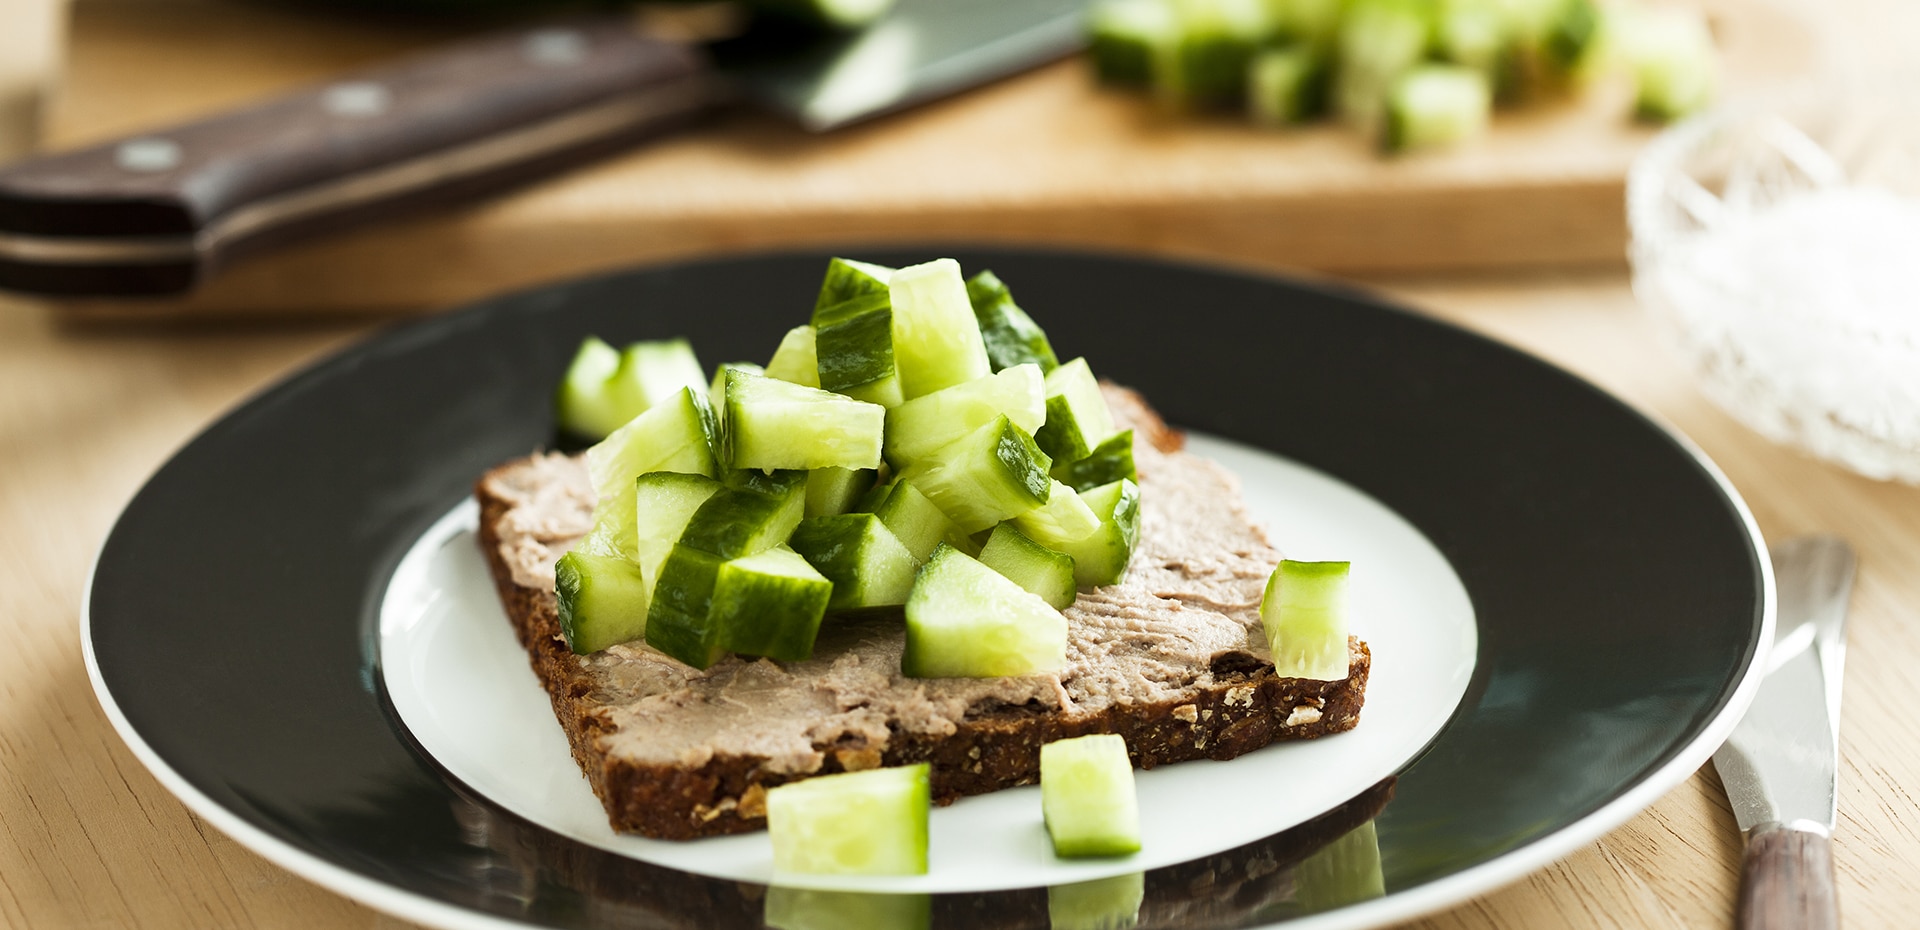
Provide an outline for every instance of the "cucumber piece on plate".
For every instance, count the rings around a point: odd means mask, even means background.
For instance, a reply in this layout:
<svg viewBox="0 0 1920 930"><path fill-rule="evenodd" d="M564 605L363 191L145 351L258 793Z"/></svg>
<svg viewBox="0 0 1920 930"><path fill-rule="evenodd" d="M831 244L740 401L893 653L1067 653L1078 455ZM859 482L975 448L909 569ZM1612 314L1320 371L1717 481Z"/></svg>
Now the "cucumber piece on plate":
<svg viewBox="0 0 1920 930"><path fill-rule="evenodd" d="M997 372L1029 363L1038 365L1043 374L1057 367L1059 362L1044 331L1014 302L1007 286L990 271L982 271L967 281L968 296L983 337L991 369Z"/></svg>
<svg viewBox="0 0 1920 930"><path fill-rule="evenodd" d="M1024 535L1013 524L1003 523L993 529L978 558L982 563L1040 598L1055 609L1063 609L1073 603L1076 597L1073 562L1071 556L1045 547Z"/></svg>
<svg viewBox="0 0 1920 930"><path fill-rule="evenodd" d="M1028 363L1004 369L996 374L914 398L887 411L883 453L889 462L902 466L927 456L1003 416L1030 433L1044 423L1046 415L1044 377L1038 364Z"/></svg>
<svg viewBox="0 0 1920 930"><path fill-rule="evenodd" d="M1076 584L1084 587L1118 583L1124 576L1138 537L1139 509L1139 490L1132 480L1121 480L1089 490L1079 496L1100 520L1100 528L1083 539L1068 541L1046 540L1042 542L1074 557Z"/></svg>
<svg viewBox="0 0 1920 930"><path fill-rule="evenodd" d="M809 471L805 495L805 517L844 513L853 509L855 504L874 484L876 473L873 469L854 469L830 467Z"/></svg>
<svg viewBox="0 0 1920 930"><path fill-rule="evenodd" d="M1079 492L1123 479L1136 479L1137 472L1133 456L1133 431L1129 429L1113 435L1102 441L1085 457L1075 461L1056 463L1051 472L1054 478Z"/></svg>
<svg viewBox="0 0 1920 930"><path fill-rule="evenodd" d="M1247 99L1248 113L1256 125L1285 126L1303 122L1318 115L1324 109L1326 68L1320 55L1304 46L1294 45L1281 48L1266 49L1256 54L1249 64L1247 75Z"/></svg>
<svg viewBox="0 0 1920 930"><path fill-rule="evenodd" d="M815 388L820 386L817 367L816 333L812 325L803 325L792 329L786 334L762 372L766 377Z"/></svg>
<svg viewBox="0 0 1920 930"><path fill-rule="evenodd" d="M609 395L606 384L620 364L620 353L601 339L591 336L583 340L570 364L556 393L555 405L556 421L560 429L572 435L598 440L624 424L629 417L623 417Z"/></svg>
<svg viewBox="0 0 1920 930"><path fill-rule="evenodd" d="M622 350L620 365L608 380L607 389L610 401L630 418L672 398L684 388L705 389L707 382L704 372L689 342L685 339L634 342Z"/></svg>
<svg viewBox="0 0 1920 930"><path fill-rule="evenodd" d="M915 558L878 516L866 512L806 518L795 530L789 544L832 584L832 595L827 608L837 610L905 604L919 565Z"/></svg>
<svg viewBox="0 0 1920 930"><path fill-rule="evenodd" d="M914 875L927 873L930 801L930 765L922 764L813 777L772 788L766 795L768 830L776 873L851 875Z"/></svg>
<svg viewBox="0 0 1920 930"><path fill-rule="evenodd" d="M791 548L778 546L726 561L717 569L708 621L718 629L721 647L730 651L788 661L809 659L821 621L836 586Z"/></svg>
<svg viewBox="0 0 1920 930"><path fill-rule="evenodd" d="M729 559L764 550L785 542L804 515L806 472L780 471L769 473L746 471L730 473L724 486L701 503L688 520L676 542Z"/></svg>
<svg viewBox="0 0 1920 930"><path fill-rule="evenodd" d="M974 315L958 263L951 259L942 259L897 270L889 279L892 314L892 346L903 395L908 400L991 374L991 370L977 320Z"/></svg>
<svg viewBox="0 0 1920 930"><path fill-rule="evenodd" d="M880 464L886 408L841 395L735 369L728 373L726 424L727 460L732 467L754 469L876 468Z"/></svg>
<svg viewBox="0 0 1920 930"><path fill-rule="evenodd" d="M1090 13L1089 55L1100 80L1114 84L1145 85L1151 76L1154 47L1168 41L1175 28L1173 8L1169 0L1103 0L1094 5Z"/></svg>
<svg viewBox="0 0 1920 930"><path fill-rule="evenodd" d="M1093 734L1046 743L1040 750L1040 776L1044 819L1056 855L1064 858L1127 855L1141 849L1138 810L1133 771L1123 737L1115 734Z"/></svg>
<svg viewBox="0 0 1920 930"><path fill-rule="evenodd" d="M1349 653L1346 608L1350 563L1283 560L1271 575L1262 598L1260 614L1278 677L1333 681L1346 678L1349 672Z"/></svg>
<svg viewBox="0 0 1920 930"><path fill-rule="evenodd" d="M1045 504L1054 483L1047 474L1052 462L1036 445L1032 437L1004 415L901 472L902 478L911 482L957 525L961 533L970 535Z"/></svg>
<svg viewBox="0 0 1920 930"><path fill-rule="evenodd" d="M722 489L721 483L705 476L668 472L655 472L638 476L635 481L635 524L636 547L632 557L640 569L650 591L659 578L660 567L693 517L705 503Z"/></svg>
<svg viewBox="0 0 1920 930"><path fill-rule="evenodd" d="M888 282L895 269L869 263L837 257L830 260L814 308L815 313L858 297L889 293Z"/></svg>
<svg viewBox="0 0 1920 930"><path fill-rule="evenodd" d="M593 554L576 550L563 555L556 565L556 592L560 625L567 644L574 653L583 655L599 651L613 645L639 639L644 636L649 605L649 591L638 565L623 556Z"/></svg>
<svg viewBox="0 0 1920 930"><path fill-rule="evenodd" d="M1053 480L1047 503L1014 518L1010 521L1024 534L1044 545L1051 545L1081 540L1098 530L1101 524L1100 519L1073 488Z"/></svg>
<svg viewBox="0 0 1920 930"><path fill-rule="evenodd" d="M1389 98L1384 145L1390 152L1455 145L1478 137L1486 131L1492 112L1492 93L1486 75L1475 69L1463 66L1432 64L1414 68L1398 79Z"/></svg>
<svg viewBox="0 0 1920 930"><path fill-rule="evenodd" d="M888 294L884 291L855 296L834 305L816 310L813 319L818 383L821 388L850 396L856 399L891 407L900 403L902 398L892 343L892 310Z"/></svg>
<svg viewBox="0 0 1920 930"><path fill-rule="evenodd" d="M1139 914L1145 895L1144 873L1133 872L1094 880L1053 885L1048 888L1049 930L1130 930L1138 924Z"/></svg>
<svg viewBox="0 0 1920 930"><path fill-rule="evenodd" d="M729 615L715 609L716 599L724 601L728 591L720 581L723 568L729 561L760 553L784 543L801 520L804 508L805 473L794 470L765 474L751 471L730 473L725 483L694 510L683 532L660 562L645 628L647 643L694 668L707 668L729 648Z"/></svg>
<svg viewBox="0 0 1920 930"><path fill-rule="evenodd" d="M1116 431L1112 416L1098 382L1084 358L1077 358L1048 373L1045 380L1047 393L1045 423L1034 435L1039 447L1055 462L1073 462L1087 457L1092 450Z"/></svg>
<svg viewBox="0 0 1920 930"><path fill-rule="evenodd" d="M888 893L850 892L772 885L767 887L763 916L764 923L774 930L930 930L932 923L932 897L924 893Z"/></svg>
<svg viewBox="0 0 1920 930"><path fill-rule="evenodd" d="M961 551L942 545L920 571L906 603L906 634L901 673L911 678L1021 676L1056 671L1064 666L1067 641L1067 620L1045 601Z"/></svg>
<svg viewBox="0 0 1920 930"><path fill-rule="evenodd" d="M644 412L586 451L586 460L598 500L595 511L595 526L577 548L597 554L629 556L636 552L634 482L641 474L664 471L713 476L717 471L715 452L717 425L703 389L683 389L675 398Z"/></svg>
<svg viewBox="0 0 1920 930"><path fill-rule="evenodd" d="M677 542L663 562L653 590L645 625L645 640L650 646L696 669L705 669L719 660L725 652L720 629L711 619L711 609L720 567L728 559L692 546Z"/></svg>
<svg viewBox="0 0 1920 930"><path fill-rule="evenodd" d="M876 490L878 499L873 503L871 509L912 555L917 562L925 562L942 542L968 552L976 551L967 536L935 503L909 481L897 480Z"/></svg>

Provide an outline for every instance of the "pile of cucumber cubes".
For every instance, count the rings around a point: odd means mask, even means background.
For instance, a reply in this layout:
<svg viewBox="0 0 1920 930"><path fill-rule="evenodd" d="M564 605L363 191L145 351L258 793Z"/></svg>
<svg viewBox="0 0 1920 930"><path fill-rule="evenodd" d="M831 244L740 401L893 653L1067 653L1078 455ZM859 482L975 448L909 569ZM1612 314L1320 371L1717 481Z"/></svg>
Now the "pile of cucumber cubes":
<svg viewBox="0 0 1920 930"><path fill-rule="evenodd" d="M1388 151L1454 144L1483 133L1495 104L1523 102L1579 88L1606 74L1624 73L1634 84L1636 116L1659 123L1686 115L1709 103L1716 88L1716 53L1704 18L1697 10L1584 0L1101 0L1091 13L1091 57L1102 80L1147 88L1172 110L1244 108L1254 121L1268 125L1295 124L1330 113L1375 134Z"/></svg>
<svg viewBox="0 0 1920 930"><path fill-rule="evenodd" d="M1130 430L1118 430L1086 360L1058 361L1046 336L989 271L967 280L949 258L898 270L837 258L830 263L809 324L789 331L767 365L723 364L710 383L685 341L638 343L620 351L591 338L580 349L558 393L560 425L569 432L606 436L585 455L598 498L594 528L556 567L560 622L571 649L583 654L638 639L692 667L706 669L729 652L795 662L809 658L827 612L904 607L907 634L901 672L911 677L999 677L1057 670L1064 664L1068 625L1059 610L1072 603L1078 586L1114 583L1124 575L1140 519Z"/></svg>

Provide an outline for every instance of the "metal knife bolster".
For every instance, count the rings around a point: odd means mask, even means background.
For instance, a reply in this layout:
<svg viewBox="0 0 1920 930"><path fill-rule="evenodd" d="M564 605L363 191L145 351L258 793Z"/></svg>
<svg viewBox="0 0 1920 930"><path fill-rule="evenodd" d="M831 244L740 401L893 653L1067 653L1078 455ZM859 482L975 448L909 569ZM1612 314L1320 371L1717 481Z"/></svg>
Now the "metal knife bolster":
<svg viewBox="0 0 1920 930"><path fill-rule="evenodd" d="M582 19L474 40L201 122L0 168L0 287L47 293L179 293L235 254L357 219L500 187L618 147L708 108L725 92L698 50L641 36L627 17Z"/></svg>

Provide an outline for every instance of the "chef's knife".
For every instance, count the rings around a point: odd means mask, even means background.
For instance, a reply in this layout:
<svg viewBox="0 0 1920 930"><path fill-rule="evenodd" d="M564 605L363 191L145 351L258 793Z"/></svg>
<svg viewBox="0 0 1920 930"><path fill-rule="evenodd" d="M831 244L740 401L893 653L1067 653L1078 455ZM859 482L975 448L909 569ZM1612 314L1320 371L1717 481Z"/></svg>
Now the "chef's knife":
<svg viewBox="0 0 1920 930"><path fill-rule="evenodd" d="M1797 538L1774 548L1779 623L1768 672L1750 709L1713 759L1747 843L1738 909L1738 925L1745 930L1824 930L1838 925L1830 845L1836 818L1838 730L1847 604L1855 568L1854 554L1843 540L1821 536Z"/></svg>
<svg viewBox="0 0 1920 930"><path fill-rule="evenodd" d="M747 99L789 114L810 130L823 131L989 81L1068 54L1081 45L1083 0L903 0L867 30L795 40L793 30L754 29L710 49L641 35L632 16L576 20L476 39L213 118L0 168L0 288L59 295L160 295L186 292L233 258L306 235L390 214L396 208L480 194L618 149L725 103Z"/></svg>

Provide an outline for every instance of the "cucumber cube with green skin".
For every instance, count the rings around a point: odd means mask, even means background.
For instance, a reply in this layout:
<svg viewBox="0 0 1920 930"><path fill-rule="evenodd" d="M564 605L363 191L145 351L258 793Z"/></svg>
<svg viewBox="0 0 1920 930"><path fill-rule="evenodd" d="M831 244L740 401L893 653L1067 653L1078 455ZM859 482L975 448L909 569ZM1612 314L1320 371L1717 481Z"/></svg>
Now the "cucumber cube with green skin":
<svg viewBox="0 0 1920 930"><path fill-rule="evenodd" d="M813 777L772 788L766 795L768 829L776 872L827 875L914 875L926 873L931 797L929 764L922 764Z"/></svg>
<svg viewBox="0 0 1920 930"><path fill-rule="evenodd" d="M669 399L685 388L704 389L707 383L704 371L688 341L684 339L634 342L621 351L621 363L609 379L607 388L610 401L630 416L636 416Z"/></svg>
<svg viewBox="0 0 1920 930"><path fill-rule="evenodd" d="M1100 519L1073 488L1053 480L1047 503L1013 518L1010 522L1024 534L1046 545L1082 540L1101 527Z"/></svg>
<svg viewBox="0 0 1920 930"><path fill-rule="evenodd" d="M1662 7L1620 13L1618 46L1636 84L1635 117L1654 122L1667 122L1697 111L1712 101L1718 86L1712 34L1699 11Z"/></svg>
<svg viewBox="0 0 1920 930"><path fill-rule="evenodd" d="M810 471L807 478L804 511L806 517L845 513L853 509L856 503L874 484L876 472L870 469L853 469L829 467Z"/></svg>
<svg viewBox="0 0 1920 930"><path fill-rule="evenodd" d="M794 328L786 333L771 359L761 373L766 377L814 388L820 387L817 365L816 332L810 324Z"/></svg>
<svg viewBox="0 0 1920 930"><path fill-rule="evenodd" d="M964 534L970 535L1047 503L1053 483L1048 474L1052 462L1027 433L1004 415L914 464L900 473L943 511Z"/></svg>
<svg viewBox="0 0 1920 930"><path fill-rule="evenodd" d="M1060 366L1046 375L1045 384L1047 392L1045 422L1034 434L1038 446L1055 462L1075 462L1087 457L1093 449L1116 432L1112 416L1100 387L1084 358L1077 358Z"/></svg>
<svg viewBox="0 0 1920 930"><path fill-rule="evenodd" d="M709 611L709 622L718 629L722 647L733 652L788 661L802 661L812 656L815 637L836 586L791 548L778 546L727 561L719 565Z"/></svg>
<svg viewBox="0 0 1920 930"><path fill-rule="evenodd" d="M1043 544L1066 553L1074 558L1076 584L1084 587L1118 583L1124 576L1138 537L1139 513L1139 490L1132 480L1121 480L1089 490L1079 496L1102 522L1098 530L1083 539L1070 541L1042 540Z"/></svg>
<svg viewBox="0 0 1920 930"><path fill-rule="evenodd" d="M728 559L686 544L675 544L663 562L645 621L645 640L651 647L696 669L705 669L719 660L725 653L720 627L712 621L712 604L720 567Z"/></svg>
<svg viewBox="0 0 1920 930"><path fill-rule="evenodd" d="M1260 51L1250 62L1247 75L1247 110L1256 125L1282 126L1300 123L1318 115L1324 109L1326 66L1318 54L1301 45Z"/></svg>
<svg viewBox="0 0 1920 930"><path fill-rule="evenodd" d="M906 603L919 563L878 516L866 512L806 518L794 531L789 545L833 584L828 609L836 610L899 605Z"/></svg>
<svg viewBox="0 0 1920 930"><path fill-rule="evenodd" d="M1134 872L1090 881L1059 884L1048 887L1049 930L1129 930L1137 925L1139 912L1145 896L1144 872Z"/></svg>
<svg viewBox="0 0 1920 930"><path fill-rule="evenodd" d="M1354 124L1370 131L1379 127L1385 112L1389 93L1402 74L1419 64L1429 45L1432 28L1429 6L1414 0L1352 0L1342 18L1336 55L1337 67L1332 92L1332 105L1341 115Z"/></svg>
<svg viewBox="0 0 1920 930"><path fill-rule="evenodd" d="M1267 5L1272 27L1277 36L1286 42L1304 47L1323 57L1331 55L1338 37L1342 14L1347 0L1268 0Z"/></svg>
<svg viewBox="0 0 1920 930"><path fill-rule="evenodd" d="M650 603L649 589L639 568L632 560L616 555L596 555L576 550L563 555L556 565L556 593L560 626L570 649L577 654L589 654L619 643L640 639L645 635Z"/></svg>
<svg viewBox="0 0 1920 930"><path fill-rule="evenodd" d="M1040 763L1043 815L1056 855L1065 858L1127 855L1141 849L1138 810L1133 771L1123 737L1115 734L1093 734L1050 742L1040 749Z"/></svg>
<svg viewBox="0 0 1920 930"><path fill-rule="evenodd" d="M897 479L877 491L881 493L872 510L908 550L917 562L924 563L943 542L965 551L975 551L968 537L943 510L909 481Z"/></svg>
<svg viewBox="0 0 1920 930"><path fill-rule="evenodd" d="M1002 523L994 529L980 552L979 559L982 563L1040 598L1055 609L1064 609L1077 599L1072 557L1048 548L1029 538L1010 523Z"/></svg>
<svg viewBox="0 0 1920 930"><path fill-rule="evenodd" d="M1046 407L1044 376L1037 364L1027 363L1002 370L995 374L921 396L887 410L884 455L895 466L904 466L925 457L1003 416L1030 433L1045 423Z"/></svg>
<svg viewBox="0 0 1920 930"><path fill-rule="evenodd" d="M901 403L902 397L892 344L892 311L888 294L883 291L855 296L834 305L816 310L813 317L817 373L819 387L864 401L890 407Z"/></svg>
<svg viewBox="0 0 1920 930"><path fill-rule="evenodd" d="M607 382L620 365L620 353L600 338L589 336L581 343L556 393L555 408L557 425L562 430L573 435L597 440L603 438L627 421L609 395Z"/></svg>
<svg viewBox="0 0 1920 930"><path fill-rule="evenodd" d="M635 481L635 509L636 547L632 557L641 570L650 591L658 580L661 566L693 517L707 501L722 490L721 483L705 476L666 472L655 472L638 476Z"/></svg>
<svg viewBox="0 0 1920 930"><path fill-rule="evenodd" d="M1085 457L1076 461L1055 464L1051 473L1055 479L1080 492L1123 479L1136 479L1137 472L1133 456L1133 430L1129 429L1115 434L1102 441Z"/></svg>
<svg viewBox="0 0 1920 930"><path fill-rule="evenodd" d="M806 473L797 471L779 471L771 474L748 471L730 473L724 486L701 503L688 520L676 544L693 547L730 560L784 543L804 516Z"/></svg>
<svg viewBox="0 0 1920 930"><path fill-rule="evenodd" d="M1268 581L1259 610L1278 677L1333 681L1347 678L1350 669L1346 610L1350 562L1310 562L1283 560Z"/></svg>
<svg viewBox="0 0 1920 930"><path fill-rule="evenodd" d="M830 260L814 309L816 313L857 297L888 294L888 282L895 269L864 262L837 257Z"/></svg>
<svg viewBox="0 0 1920 930"><path fill-rule="evenodd" d="M1165 103L1176 109L1197 109L1231 105L1241 100L1245 90L1247 65L1255 53L1268 38L1272 27L1260 0L1188 0L1175 6L1175 28L1166 40L1153 47L1152 78L1156 95Z"/></svg>
<svg viewBox="0 0 1920 930"><path fill-rule="evenodd" d="M597 496L593 529L577 548L596 554L632 557L636 550L634 480L642 474L665 471L712 476L718 471L715 450L718 427L704 390L684 389L673 399L647 410L586 451L586 459Z"/></svg>
<svg viewBox="0 0 1920 930"><path fill-rule="evenodd" d="M1455 145L1483 135L1492 117L1492 91L1486 75L1475 69L1457 65L1424 65L1406 72L1394 86L1389 99L1384 145L1390 152Z"/></svg>
<svg viewBox="0 0 1920 930"><path fill-rule="evenodd" d="M726 424L727 462L734 468L757 469L876 468L880 465L886 408L841 395L735 369L728 373Z"/></svg>
<svg viewBox="0 0 1920 930"><path fill-rule="evenodd" d="M926 893L884 894L839 891L772 885L766 888L763 922L775 930L930 930L932 923L932 897Z"/></svg>
<svg viewBox="0 0 1920 930"><path fill-rule="evenodd" d="M910 678L1023 676L1057 671L1065 666L1067 620L1045 601L956 548L941 546L921 569L905 604L906 634L901 673Z"/></svg>
<svg viewBox="0 0 1920 930"><path fill-rule="evenodd" d="M977 320L974 315L958 263L948 258L896 270L889 279L892 314L892 345L904 399L911 399L992 373Z"/></svg>
<svg viewBox="0 0 1920 930"><path fill-rule="evenodd" d="M1100 80L1114 84L1145 85L1151 76L1154 47L1167 43L1175 28L1173 7L1169 0L1102 0L1090 10L1089 56Z"/></svg>
<svg viewBox="0 0 1920 930"><path fill-rule="evenodd" d="M1057 367L1059 362L1044 331L1014 302L1008 287L990 271L982 271L967 281L968 296L981 331L991 369L996 372L1029 363L1038 365L1043 374Z"/></svg>

